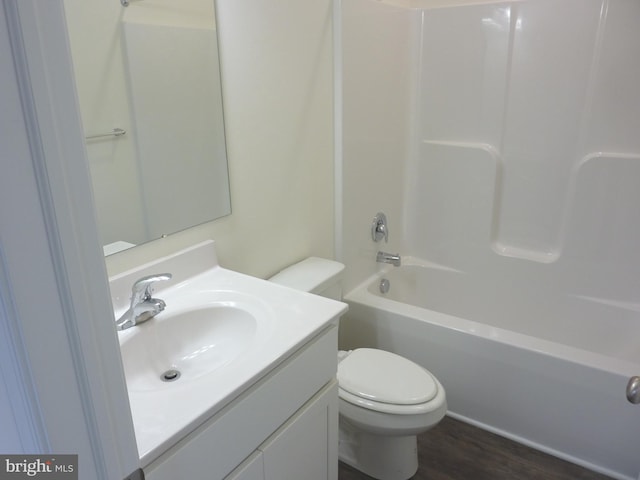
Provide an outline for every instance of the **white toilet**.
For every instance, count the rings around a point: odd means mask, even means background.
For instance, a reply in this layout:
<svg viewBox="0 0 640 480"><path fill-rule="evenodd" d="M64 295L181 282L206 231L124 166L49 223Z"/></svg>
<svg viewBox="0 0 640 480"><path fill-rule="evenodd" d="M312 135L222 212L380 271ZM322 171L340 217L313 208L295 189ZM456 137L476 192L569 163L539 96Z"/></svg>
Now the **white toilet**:
<svg viewBox="0 0 640 480"><path fill-rule="evenodd" d="M361 348L349 352L343 351L338 352L339 416L339 459L364 473L380 480L406 480L414 475L418 468L417 447L417 435L436 425L445 415L447 408L444 388L432 374L420 366L396 354L376 349ZM344 265L338 262L314 257L310 257L285 269L269 280L280 284L341 301L342 294L341 281Z"/></svg>

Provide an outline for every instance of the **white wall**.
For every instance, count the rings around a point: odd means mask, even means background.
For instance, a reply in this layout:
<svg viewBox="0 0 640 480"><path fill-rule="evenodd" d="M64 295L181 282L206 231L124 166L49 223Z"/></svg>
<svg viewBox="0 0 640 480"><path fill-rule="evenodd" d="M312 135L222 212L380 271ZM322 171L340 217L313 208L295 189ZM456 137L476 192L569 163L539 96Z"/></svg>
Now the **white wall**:
<svg viewBox="0 0 640 480"><path fill-rule="evenodd" d="M220 260L223 266L261 277L267 277L287 265L310 255L333 257L333 107L332 4L330 0L297 0L249 1L219 0L217 4L231 189L232 215L107 258L107 265L110 275L125 270L134 265L208 238L216 239Z"/></svg>

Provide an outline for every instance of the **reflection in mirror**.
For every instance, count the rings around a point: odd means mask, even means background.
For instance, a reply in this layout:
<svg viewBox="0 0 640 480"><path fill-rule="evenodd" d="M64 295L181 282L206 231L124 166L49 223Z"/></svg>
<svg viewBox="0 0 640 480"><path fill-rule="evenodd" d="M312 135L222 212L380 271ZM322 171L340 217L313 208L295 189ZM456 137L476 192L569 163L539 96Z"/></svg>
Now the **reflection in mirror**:
<svg viewBox="0 0 640 480"><path fill-rule="evenodd" d="M64 0L80 107L92 179L97 220L106 255L229 214L230 202L214 6L213 0L139 0L124 8L119 0Z"/></svg>

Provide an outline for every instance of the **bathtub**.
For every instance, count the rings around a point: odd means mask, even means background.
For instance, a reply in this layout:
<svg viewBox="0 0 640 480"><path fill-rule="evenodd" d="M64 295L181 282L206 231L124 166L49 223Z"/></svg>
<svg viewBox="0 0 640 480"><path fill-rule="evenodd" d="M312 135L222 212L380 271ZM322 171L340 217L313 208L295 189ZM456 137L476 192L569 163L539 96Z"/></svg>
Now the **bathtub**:
<svg viewBox="0 0 640 480"><path fill-rule="evenodd" d="M386 267L344 296L351 309L341 322L341 348L375 347L401 354L430 370L444 384L451 416L615 478L638 480L640 468L640 407L629 403L624 395L629 376L640 374L640 332L636 331L638 312L629 306L576 295L560 294L554 285L536 286L537 297L506 283L502 285L410 258L403 258L403 267ZM622 327L614 329L601 318L619 319ZM389 280L390 288L384 295L380 290L381 279Z"/></svg>

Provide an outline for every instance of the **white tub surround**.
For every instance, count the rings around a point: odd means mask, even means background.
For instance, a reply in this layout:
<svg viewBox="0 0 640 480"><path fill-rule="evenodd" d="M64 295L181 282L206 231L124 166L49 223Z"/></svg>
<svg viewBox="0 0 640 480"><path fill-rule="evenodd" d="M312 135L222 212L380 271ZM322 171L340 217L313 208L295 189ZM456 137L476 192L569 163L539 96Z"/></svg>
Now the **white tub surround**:
<svg viewBox="0 0 640 480"><path fill-rule="evenodd" d="M638 305L634 287L640 280L640 256L635 254L640 238L640 221L635 207L640 201L640 137L636 133L640 127L640 35L631 22L640 15L640 5L619 0L589 2L538 0L511 2L474 1L459 3L352 0L342 5L344 136L343 146L344 234L347 291L375 272L375 246L370 240L365 222L379 210L386 212L391 233L385 251L400 252L480 276L487 267L502 275L512 275L512 269L529 270L546 285L555 282L577 294Z"/></svg>

